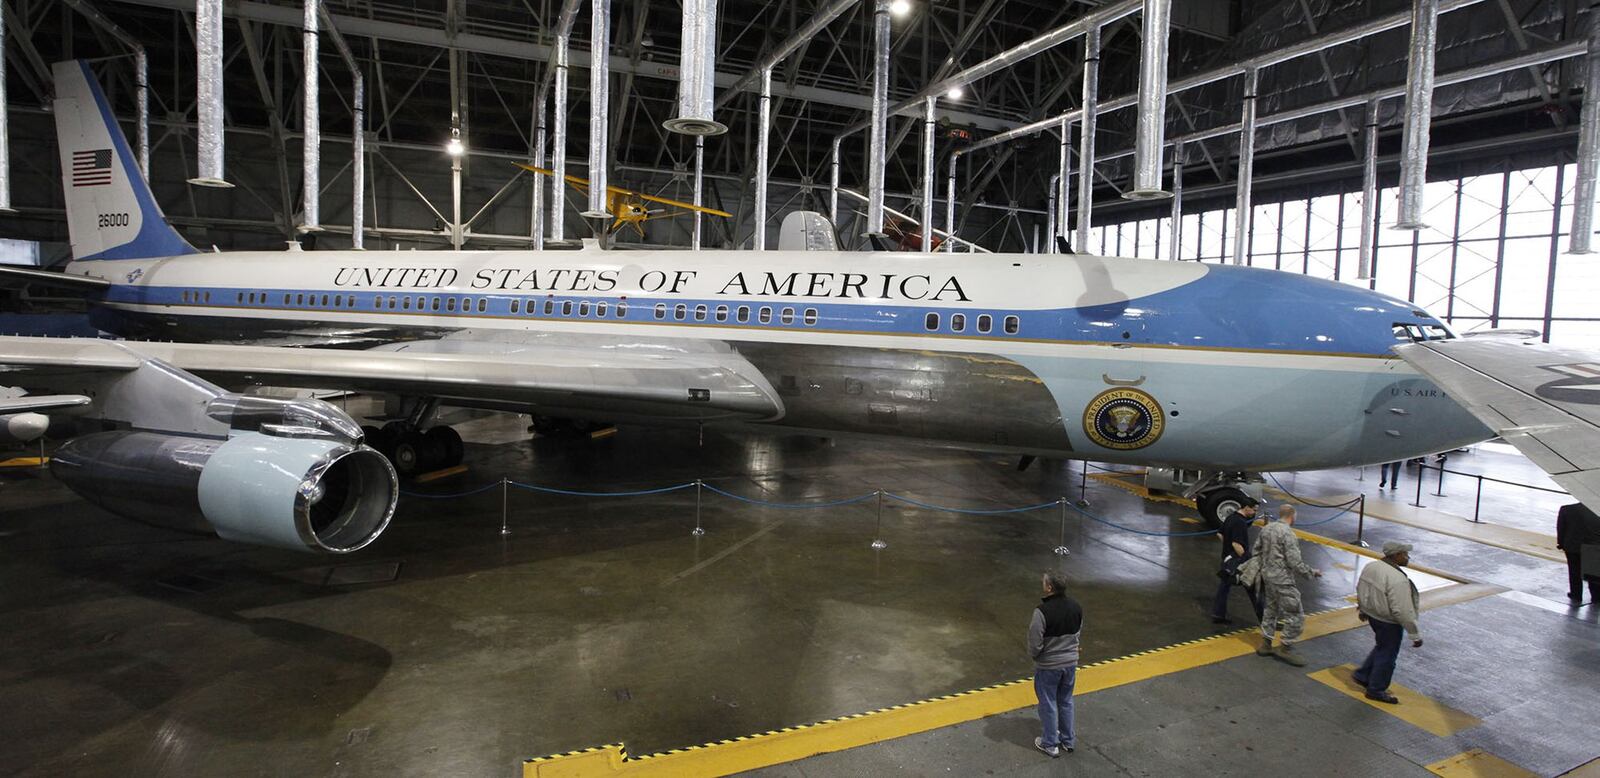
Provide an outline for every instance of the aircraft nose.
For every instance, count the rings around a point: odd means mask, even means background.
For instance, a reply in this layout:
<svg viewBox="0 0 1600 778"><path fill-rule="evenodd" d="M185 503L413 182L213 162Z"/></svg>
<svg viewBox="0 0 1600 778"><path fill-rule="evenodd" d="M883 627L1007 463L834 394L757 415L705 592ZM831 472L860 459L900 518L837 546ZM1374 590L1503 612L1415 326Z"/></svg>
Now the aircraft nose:
<svg viewBox="0 0 1600 778"><path fill-rule="evenodd" d="M0 442L25 443L35 440L45 433L49 425L49 418L43 414L33 413L20 413L0 416Z"/></svg>

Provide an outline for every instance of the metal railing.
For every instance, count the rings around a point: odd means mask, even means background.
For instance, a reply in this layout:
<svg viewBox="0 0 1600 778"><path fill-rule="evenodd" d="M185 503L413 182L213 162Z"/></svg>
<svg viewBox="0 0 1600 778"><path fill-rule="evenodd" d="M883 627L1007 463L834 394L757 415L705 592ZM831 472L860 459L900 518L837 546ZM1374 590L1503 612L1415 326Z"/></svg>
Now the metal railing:
<svg viewBox="0 0 1600 778"><path fill-rule="evenodd" d="M1567 495L1566 491L1515 482L1463 471L1451 470L1441 465L1429 465L1425 463L1418 463L1416 496L1411 506L1419 508L1427 507L1421 501L1423 483L1427 471L1432 470L1438 471L1436 490L1433 494L1438 497L1444 497L1443 486L1445 473L1476 478L1476 488L1473 514L1471 522L1480 523L1480 515L1483 483L1486 481L1556 494Z"/></svg>

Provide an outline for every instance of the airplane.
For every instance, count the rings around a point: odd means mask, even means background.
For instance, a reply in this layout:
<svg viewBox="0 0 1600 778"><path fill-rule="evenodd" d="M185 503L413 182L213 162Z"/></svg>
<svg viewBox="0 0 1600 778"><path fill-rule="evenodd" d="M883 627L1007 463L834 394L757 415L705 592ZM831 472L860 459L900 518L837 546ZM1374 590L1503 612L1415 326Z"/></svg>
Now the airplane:
<svg viewBox="0 0 1600 778"><path fill-rule="evenodd" d="M407 473L460 462L461 437L433 420L442 405L530 413L542 418L695 425L836 437L889 437L960 449L1150 466L1150 485L1197 500L1205 521L1215 524L1260 483L1259 473L1391 462L1482 441L1492 433L1468 410L1394 352L1397 345L1459 340L1449 326L1415 304L1346 284L1268 269L1096 256L808 251L606 251L593 247L538 251L198 251L167 224L87 63L56 64L56 118L73 261L51 282L77 285L97 328L131 340L0 337L4 381L34 391L91 398L76 414L105 428L64 442L50 465L56 477L79 494L121 516L209 528L224 538L325 553L353 552L377 538L391 518L398 491L393 463ZM255 384L348 390L391 398L388 424L364 427L327 402L248 395Z"/></svg>
<svg viewBox="0 0 1600 778"><path fill-rule="evenodd" d="M607 232L613 234L626 227L632 227L640 238L644 237L643 222L695 212L727 218L731 213L613 186L607 186L607 208L615 217ZM586 193L591 185L588 180L570 175L563 175L565 182L581 192ZM516 163L519 167L539 175L554 176L554 171L528 164ZM641 202L651 202L669 206L678 210L650 209Z"/></svg>

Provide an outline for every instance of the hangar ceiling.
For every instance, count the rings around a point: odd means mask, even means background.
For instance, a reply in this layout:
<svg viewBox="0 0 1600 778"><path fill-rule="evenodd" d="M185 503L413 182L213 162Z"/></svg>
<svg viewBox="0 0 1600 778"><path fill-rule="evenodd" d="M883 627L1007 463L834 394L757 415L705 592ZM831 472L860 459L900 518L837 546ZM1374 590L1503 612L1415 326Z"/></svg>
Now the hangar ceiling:
<svg viewBox="0 0 1600 778"><path fill-rule="evenodd" d="M97 13L147 48L150 66L154 183L174 219L220 244L267 244L294 234L300 186L301 3L284 0L227 2L224 35L228 162L238 189L196 192L181 182L194 175L195 60L193 0L6 0L15 199L28 237L58 239L63 232L46 115L51 60L95 58L119 114L132 118L134 82L126 45L81 12ZM481 213L471 232L480 245L527 239L529 183L509 163L529 156L534 95L543 81L560 3L549 0L465 0L430 2L329 0L327 8L367 79L371 227L379 236L436 244L449 189L442 149L455 110L468 148L464 210ZM772 208L825 207L831 147L841 130L865 121L871 103L872 3L861 2L824 28L773 71ZM676 110L681 7L675 4L622 0L611 4L610 182L669 196L686 196L694 141L661 128ZM1435 154L1445 160L1457 142L1499 153L1533 154L1532 165L1571 152L1582 60L1565 58L1438 89L1435 100ZM930 83L1090 13L1103 4L1016 0L916 0L892 25L890 102L915 95ZM1168 70L1174 81L1411 8L1394 0L1191 0L1175 3ZM967 86L960 100L940 100L937 156L1078 107L1085 46L1076 38ZM1582 40L1587 26L1573 0L1445 1L1439 21L1438 73ZM1408 30L1402 26L1261 70L1258 112L1268 114L1404 83ZM1326 112L1263 128L1257 140L1257 176L1296 197L1309 186L1359 189L1361 109ZM959 222L972 232L1003 219L1041 221L1058 141L1042 130L963 156ZM706 141L707 203L739 214L710 228L714 245L748 242L755 147L755 92L720 94L717 119L731 129ZM723 92L827 3L818 0L724 1L718 7L716 82ZM324 201L347 192L351 94L347 68L332 45L321 46ZM1167 103L1168 138L1238 123L1241 79L1227 78L1177 94ZM1142 27L1136 14L1106 25L1099 76L1101 101L1136 92ZM1196 197L1231 197L1238 137L1235 132L1186 145L1186 189ZM920 117L891 117L886 187L893 207L911 208L920 185ZM1096 203L1106 219L1136 218L1142 206L1119 200L1131 173L1126 159L1100 163ZM568 92L571 173L582 175L590 107L586 74L577 73ZM1102 115L1097 143L1101 155L1133 143L1133 110ZM841 185L864 187L867 145L858 132L841 144ZM576 70L588 67L588 10L578 13L570 58ZM1027 231L990 230L991 249L1026 249ZM684 244L682 227L653 228L649 242ZM1381 111L1384 127L1398 126L1399 100L1389 100ZM324 222L350 221L347 205L324 208ZM1274 197L1271 184L1258 187L1257 203ZM1289 175L1302 168L1322 171L1315 177ZM1383 144L1398 147L1397 129Z"/></svg>

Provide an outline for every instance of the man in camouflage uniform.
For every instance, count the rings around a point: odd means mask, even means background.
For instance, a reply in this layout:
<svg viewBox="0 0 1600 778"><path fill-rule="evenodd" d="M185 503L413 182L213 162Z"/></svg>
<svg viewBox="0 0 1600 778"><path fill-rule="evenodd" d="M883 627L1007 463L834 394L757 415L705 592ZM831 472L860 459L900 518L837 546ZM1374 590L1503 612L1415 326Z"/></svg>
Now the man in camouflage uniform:
<svg viewBox="0 0 1600 778"><path fill-rule="evenodd" d="M1280 508L1278 521L1270 523L1260 531L1251 554L1259 560L1264 612L1261 624L1263 641L1256 651L1260 656L1275 656L1293 666L1304 666L1307 662L1293 651L1293 642L1301 635L1304 625L1304 614L1300 593L1296 585L1296 575L1321 578L1321 572L1303 562L1297 537L1292 530L1296 512L1293 506L1284 503ZM1273 645L1275 632L1281 636L1281 642L1275 650Z"/></svg>

